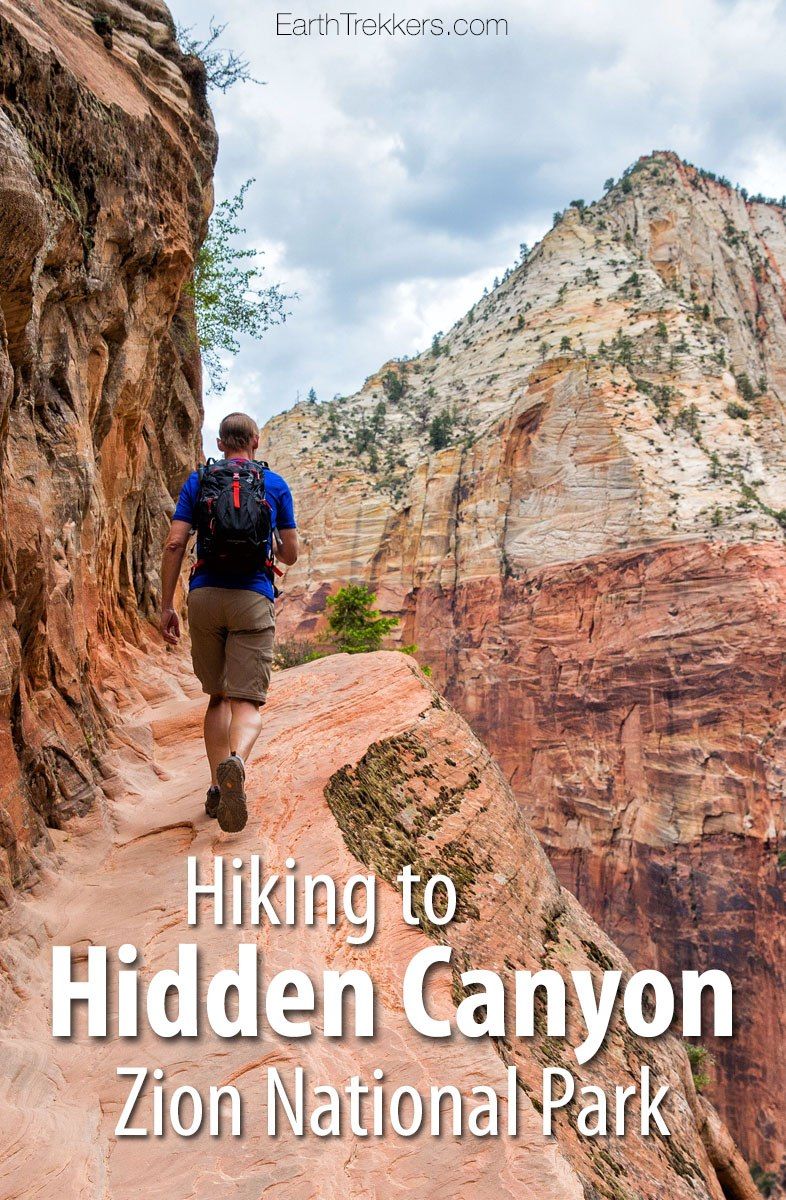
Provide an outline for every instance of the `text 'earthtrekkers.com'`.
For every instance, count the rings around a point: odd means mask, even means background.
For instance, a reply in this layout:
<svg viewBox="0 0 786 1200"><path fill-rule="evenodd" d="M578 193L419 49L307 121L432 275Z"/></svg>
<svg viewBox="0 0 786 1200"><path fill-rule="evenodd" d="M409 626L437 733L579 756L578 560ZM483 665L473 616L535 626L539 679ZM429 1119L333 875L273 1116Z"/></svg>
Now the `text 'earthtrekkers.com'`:
<svg viewBox="0 0 786 1200"><path fill-rule="evenodd" d="M305 17L290 11L276 12L276 35L282 37L302 37L409 38L446 37L451 36L476 38L491 37L507 37L509 32L508 21L503 17L459 16L455 18L404 16L395 13L367 15L352 11L344 11L332 14L327 12Z"/></svg>

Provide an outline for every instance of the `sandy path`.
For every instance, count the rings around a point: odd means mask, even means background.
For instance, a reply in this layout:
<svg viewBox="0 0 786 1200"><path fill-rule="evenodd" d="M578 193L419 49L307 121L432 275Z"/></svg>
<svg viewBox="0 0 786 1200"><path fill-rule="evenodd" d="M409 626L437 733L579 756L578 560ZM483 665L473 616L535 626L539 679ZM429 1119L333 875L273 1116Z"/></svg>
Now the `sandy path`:
<svg viewBox="0 0 786 1200"><path fill-rule="evenodd" d="M266 871L282 871L289 854L303 871L326 871L340 882L361 867L349 853L322 794L327 779L343 764L357 761L372 742L412 728L432 699L401 655L337 656L275 678L265 729L249 772L250 823L241 835L225 835L202 813L205 767L199 738L202 697L169 699L130 715L116 736L106 809L56 836L62 863L15 912L16 933L6 944L3 961L20 997L0 1042L5 1067L0 1095L0 1194L6 1199L41 1197L169 1198L270 1197L312 1198L422 1196L486 1200L489 1196L578 1197L577 1181L555 1145L543 1144L534 1111L526 1103L525 1130L516 1143L500 1139L365 1138L268 1137L264 1125L264 1069L273 1064L289 1079L300 1064L312 1080L341 1086L356 1072L371 1084L373 1068L382 1067L390 1086L456 1083L466 1093L475 1082L505 1090L502 1064L488 1043L432 1042L417 1036L404 1019L399 1000L404 968L426 938L402 923L395 893L382 883L377 936L364 948L346 944L347 927L237 929L203 920L196 930L186 926L186 856L194 853L205 866L216 855L262 854ZM264 955L265 977L290 965L304 969L318 986L323 969L361 966L373 976L379 1000L378 1033L373 1041L277 1038L262 1021L261 1038L223 1041L208 1028L198 1039L158 1039L147 1030L134 1040L87 1040L81 1015L72 1041L55 1041L50 1035L50 944L118 946L128 940L140 948L143 975L176 964L178 942L198 941L205 981L223 966L236 965L236 943L256 939ZM207 1135L115 1139L112 1134L129 1084L114 1073L122 1065L161 1066L167 1085L191 1084L206 1094L210 1085L237 1081L244 1099L243 1139ZM434 1002L452 1012L447 988Z"/></svg>

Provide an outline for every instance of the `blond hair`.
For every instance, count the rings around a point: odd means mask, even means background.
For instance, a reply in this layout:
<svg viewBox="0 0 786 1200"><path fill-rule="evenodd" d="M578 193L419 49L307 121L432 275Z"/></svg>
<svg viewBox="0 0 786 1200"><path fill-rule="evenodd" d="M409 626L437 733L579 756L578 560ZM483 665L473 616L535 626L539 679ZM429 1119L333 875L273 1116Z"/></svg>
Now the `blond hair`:
<svg viewBox="0 0 786 1200"><path fill-rule="evenodd" d="M220 423L218 435L226 450L231 451L244 450L255 439L259 437L259 429L253 418L241 412L234 412L225 416Z"/></svg>

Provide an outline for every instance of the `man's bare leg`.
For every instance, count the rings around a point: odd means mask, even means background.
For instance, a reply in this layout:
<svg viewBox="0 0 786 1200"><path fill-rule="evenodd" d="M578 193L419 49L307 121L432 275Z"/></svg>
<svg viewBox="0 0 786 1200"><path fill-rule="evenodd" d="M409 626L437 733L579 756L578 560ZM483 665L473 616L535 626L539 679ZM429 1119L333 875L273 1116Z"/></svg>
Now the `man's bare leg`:
<svg viewBox="0 0 786 1200"><path fill-rule="evenodd" d="M227 832L238 832L245 827L248 815L245 788L245 763L262 729L262 717L257 703L244 699L230 698L229 703L231 715L228 728L228 745L231 753L218 765L217 774L220 796L216 813L220 827Z"/></svg>
<svg viewBox="0 0 786 1200"><path fill-rule="evenodd" d="M204 739L211 772L211 785L217 785L217 769L219 764L230 755L230 723L232 714L229 701L223 694L210 697L204 720Z"/></svg>
<svg viewBox="0 0 786 1200"><path fill-rule="evenodd" d="M231 708L231 717L228 728L229 752L238 756L245 763L262 729L263 721L260 706L254 702L244 699L236 699L232 698L228 701Z"/></svg>

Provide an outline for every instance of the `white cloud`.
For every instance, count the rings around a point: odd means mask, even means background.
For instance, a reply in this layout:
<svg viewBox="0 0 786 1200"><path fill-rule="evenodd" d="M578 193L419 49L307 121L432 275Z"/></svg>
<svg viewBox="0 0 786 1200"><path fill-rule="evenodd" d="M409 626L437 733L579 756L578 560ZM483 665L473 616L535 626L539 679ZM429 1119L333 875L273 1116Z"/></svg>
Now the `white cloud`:
<svg viewBox="0 0 786 1200"><path fill-rule="evenodd" d="M783 7L774 0L666 0L657 6L643 0L428 0L429 16L492 15L509 19L508 38L395 40L301 39L275 37L275 5L242 0L178 0L172 7L180 22L206 28L210 15L228 23L224 41L247 55L264 88L247 84L213 100L221 141L217 178L218 197L233 193L248 176L256 177L245 208L250 244L265 250L268 277L301 294L286 326L271 330L262 344L244 344L232 368L227 396L209 403L210 420L231 403L268 417L314 386L321 398L353 390L388 357L421 350L436 329L449 327L499 271L514 259L520 240L533 241L548 225L552 212L575 198L597 197L605 180L651 149L671 148L696 163L771 195L786 193L786 96L781 85L786 35ZM310 16L326 9L316 0L302 0L291 10ZM378 13L380 5L362 3L357 11Z"/></svg>

